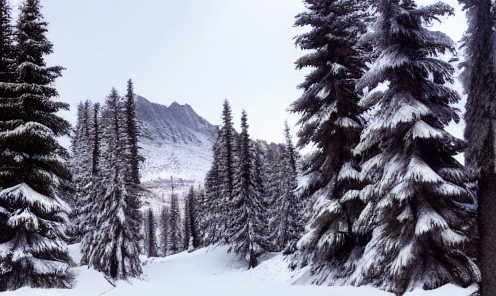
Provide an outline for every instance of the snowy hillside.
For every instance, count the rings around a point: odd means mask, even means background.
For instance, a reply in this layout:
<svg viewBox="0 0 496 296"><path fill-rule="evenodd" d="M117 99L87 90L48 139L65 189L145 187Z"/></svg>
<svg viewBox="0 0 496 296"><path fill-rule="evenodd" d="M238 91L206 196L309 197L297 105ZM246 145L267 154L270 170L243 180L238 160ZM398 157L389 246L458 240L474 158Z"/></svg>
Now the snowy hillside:
<svg viewBox="0 0 496 296"><path fill-rule="evenodd" d="M226 252L228 247L218 247L214 249L203 248L192 253L184 252L164 258L154 258L144 259L144 275L142 280L133 279L129 282L120 281L115 288L105 280L102 274L85 266L76 268L77 278L77 283L74 289L36 289L24 288L14 291L1 293L5 296L93 296L101 295L110 296L141 295L152 296L159 295L182 296L274 296L278 295L295 296L305 295L310 296L387 296L392 294L369 287L337 287L292 285L306 270L291 271L288 267L288 262L283 255L269 254L262 258L263 262L256 268L247 270L245 262ZM405 294L405 296L468 296L475 288L462 289L449 284L433 291L416 290ZM79 245L71 245L70 250L75 260L79 259Z"/></svg>
<svg viewBox="0 0 496 296"><path fill-rule="evenodd" d="M145 158L141 168L141 179L144 186L151 191L144 203L159 203L170 196L171 189L170 178L174 179L175 192L181 193L188 189L190 185L196 186L203 182L205 176L211 165L212 159L212 146L216 137L217 129L200 116L187 104L183 105L174 102L169 107L151 102L140 96L136 96L136 113L142 135L139 140L142 154Z"/></svg>

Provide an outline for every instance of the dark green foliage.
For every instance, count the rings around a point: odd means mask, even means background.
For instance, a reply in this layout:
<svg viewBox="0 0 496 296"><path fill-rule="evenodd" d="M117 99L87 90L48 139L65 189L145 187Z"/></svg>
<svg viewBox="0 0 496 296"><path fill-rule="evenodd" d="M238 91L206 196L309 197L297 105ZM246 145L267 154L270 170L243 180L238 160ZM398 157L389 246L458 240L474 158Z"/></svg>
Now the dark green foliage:
<svg viewBox="0 0 496 296"><path fill-rule="evenodd" d="M135 184L129 179L130 165L129 154L127 149L128 137L126 131L124 105L116 90L113 88L107 99L102 115L102 129L101 140L103 144L101 168L102 180L102 189L99 195L94 198L94 211L99 215L92 233L92 239L87 259L89 265L115 279L126 279L130 277L138 277L142 272L139 256L140 227L142 223L142 218L139 211L140 203Z"/></svg>
<svg viewBox="0 0 496 296"><path fill-rule="evenodd" d="M147 234L148 242L148 257L157 257L158 255L157 249L158 247L156 236L156 224L152 209L148 208L147 212L146 210L147 215L147 219L146 220L148 224L147 231L148 229L148 236Z"/></svg>
<svg viewBox="0 0 496 296"><path fill-rule="evenodd" d="M229 240L232 250L244 258L248 261L248 268L252 268L258 265L257 257L265 251L268 245L264 230L267 224L265 210L256 182L254 163L255 158L253 146L249 138L248 130L247 115L243 109L241 121L241 133L239 137L238 148L238 165L233 194L231 216L229 222Z"/></svg>
<svg viewBox="0 0 496 296"><path fill-rule="evenodd" d="M326 280L332 281L351 272L354 265L346 263L355 261L360 252L359 238L351 229L354 221L363 207L363 202L356 196L350 195L350 190L357 189L359 181L353 150L358 143L363 121L360 115L362 111L358 104L360 97L355 88L357 81L365 72L368 54L358 46L359 38L366 32L368 16L366 12L368 1L305 0L308 11L296 16L295 26L311 26L311 31L296 37L296 45L303 49L313 51L296 61L296 69L309 68L313 69L299 87L304 91L302 96L291 105L291 111L300 114L299 147L312 146L316 147L304 159L303 173L306 183L299 193L299 200L308 199L315 202L306 233L299 245L300 255L299 259L302 264L312 264L312 270L316 275L316 282L320 283ZM309 215L303 212L303 216Z"/></svg>
<svg viewBox="0 0 496 296"><path fill-rule="evenodd" d="M180 214L179 210L179 206L178 195L173 193L171 196L171 203L169 215L169 221L168 228L169 230L168 235L169 235L168 240L168 251L171 254L175 254L182 251L183 247L182 242L183 242L182 237L182 230L181 232L182 227Z"/></svg>
<svg viewBox="0 0 496 296"><path fill-rule="evenodd" d="M372 90L361 100L361 105L369 108L371 119L361 135L361 139L354 152L363 157L361 177L367 184L359 191L350 191L347 198L359 198L367 204L353 226L354 233L371 235L360 260L356 262L357 269L349 280L351 284L360 285L369 284L399 295L417 287L433 289L449 283L465 287L479 280L478 268L464 250L474 231L476 203L473 188L466 169L452 157L463 151L463 142L446 132L444 128L451 120L459 121L458 111L449 105L460 100L460 95L443 84L453 81L453 67L435 56L454 51L454 42L443 33L428 30L423 26L433 21L439 16L453 14L453 9L444 3L418 8L412 0L376 0L375 4L378 14L375 31L369 33L366 39L371 41L378 56L371 68L360 80L357 87ZM388 82L388 88L383 91L374 90L377 84Z"/></svg>
<svg viewBox="0 0 496 296"><path fill-rule="evenodd" d="M496 166L495 144L496 116L496 101L495 97L496 89L496 70L494 65L495 53L494 30L496 15L494 1L486 0L459 0L467 12L468 24L468 29L463 38L463 47L466 55L465 60L460 64L463 68L462 81L467 95L466 112L465 116L466 126L464 135L468 145L465 150L465 164L476 176L478 180L478 223L480 239L478 246L478 263L482 277L480 285L482 296L494 295L496 288L496 279L493 274L496 269L496 261L493 256L496 252L496 216L494 212L496 205Z"/></svg>
<svg viewBox="0 0 496 296"><path fill-rule="evenodd" d="M68 288L72 286L73 276L69 269L73 263L67 251L65 231L69 222L67 215L72 209L56 195L60 189L57 184L70 180L71 174L65 163L68 156L67 151L56 141L55 137L69 135L70 126L68 122L55 114L60 110L67 110L69 105L55 100L58 95L53 83L57 77L61 76L62 67L46 67L44 59L45 55L52 53L53 44L46 39L47 25L40 12L40 3L36 0L26 0L21 7L20 14L16 25L13 43L9 23L9 8L4 0L0 2L0 173L0 221L0 291L17 289L23 287L58 288Z"/></svg>
<svg viewBox="0 0 496 296"><path fill-rule="evenodd" d="M136 185L140 184L139 167L139 163L141 159L138 153L138 140L139 132L136 120L136 116L135 97L131 78L127 83L127 92L124 104L125 104L126 122L126 128L128 140L127 143L127 149L129 154L130 166L130 175L128 178Z"/></svg>

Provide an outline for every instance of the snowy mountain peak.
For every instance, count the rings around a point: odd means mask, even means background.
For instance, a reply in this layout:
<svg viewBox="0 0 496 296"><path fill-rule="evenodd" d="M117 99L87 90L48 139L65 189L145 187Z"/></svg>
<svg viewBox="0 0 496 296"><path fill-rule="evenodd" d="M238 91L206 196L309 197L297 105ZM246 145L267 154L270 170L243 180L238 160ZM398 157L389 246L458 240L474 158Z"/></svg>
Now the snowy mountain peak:
<svg viewBox="0 0 496 296"><path fill-rule="evenodd" d="M213 143L217 133L216 127L201 117L187 104L183 105L173 102L169 107L151 102L140 96L136 96L136 106L137 118L141 124L142 137L144 142L148 141L160 145L178 143L200 145L205 142Z"/></svg>
<svg viewBox="0 0 496 296"><path fill-rule="evenodd" d="M190 185L197 185L202 183L213 159L212 148L217 135L217 128L196 113L189 104L184 105L174 102L169 106L153 103L140 96L136 96L136 114L139 124L141 135L139 139L140 153L146 158L141 167L141 180L151 194L146 200L151 204L160 204L164 202L164 198L168 198L172 187L170 181L173 177L175 192L186 191Z"/></svg>

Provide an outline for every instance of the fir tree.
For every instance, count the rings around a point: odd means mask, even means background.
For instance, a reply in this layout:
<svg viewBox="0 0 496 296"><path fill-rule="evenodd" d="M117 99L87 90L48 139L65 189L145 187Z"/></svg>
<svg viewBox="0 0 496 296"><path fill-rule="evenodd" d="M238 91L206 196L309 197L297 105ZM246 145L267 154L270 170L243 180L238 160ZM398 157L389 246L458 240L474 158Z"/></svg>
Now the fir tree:
<svg viewBox="0 0 496 296"><path fill-rule="evenodd" d="M183 223L184 234L183 237L183 245L186 250L191 251L198 247L197 226L195 217L196 211L195 212L196 206L196 194L193 186L191 186L189 191L185 199L185 213Z"/></svg>
<svg viewBox="0 0 496 296"><path fill-rule="evenodd" d="M163 257L167 256L169 249L168 250L169 240L169 231L170 227L169 226L170 218L170 214L169 209L165 206L163 206L161 210L161 235L162 255Z"/></svg>
<svg viewBox="0 0 496 296"><path fill-rule="evenodd" d="M72 286L73 276L69 270L72 263L67 250L65 233L68 222L69 206L57 196L58 184L64 180L70 180L70 172L64 162L68 155L67 151L56 141L55 137L69 135L70 124L55 114L60 110L69 108L67 104L53 100L59 95L53 85L54 80L61 76L62 66L47 67L44 60L45 55L52 53L53 44L46 39L47 25L40 11L39 0L27 0L22 4L15 30L15 68L12 81L8 77L6 83L1 83L0 98L0 176L0 188L0 228L2 232L0 236L0 291L17 289L22 287L67 288ZM0 43L4 42L10 33L5 33L6 15L6 1L1 1L2 9L1 13L2 39ZM2 47L1 60L4 68L6 57Z"/></svg>
<svg viewBox="0 0 496 296"><path fill-rule="evenodd" d="M452 156L463 150L463 142L446 132L444 128L450 121L459 119L455 109L448 104L459 102L459 94L443 85L454 80L452 76L454 69L447 63L435 57L440 54L454 51L454 42L443 33L426 30L423 25L437 19L439 15L453 14L453 9L443 3L417 8L413 0L376 0L375 4L379 15L373 32L367 35L378 53L378 58L360 81L357 87L373 90L380 82L388 82L388 89L383 92L372 90L362 99L361 104L372 111L371 121L363 132L355 153L363 155L362 176L368 185L358 192L351 191L348 197L358 196L367 204L353 227L358 234L371 233L371 238L365 248L363 255L357 263L357 269L350 279L353 285L370 284L398 295L417 287L432 289L450 283L466 287L478 280L478 269L464 251L464 245L469 241L473 228L476 203L467 172Z"/></svg>
<svg viewBox="0 0 496 296"><path fill-rule="evenodd" d="M297 185L296 154L292 141L288 124L285 122L284 134L286 143L283 148L283 152L280 159L281 164L278 175L278 183L280 187L280 194L277 199L277 205L279 218L278 220L279 224L277 228L277 244L280 249L289 248L284 251L290 253L295 252L296 246L296 241L300 238L303 231L303 225L301 217L302 208L302 203L296 197L295 192Z"/></svg>
<svg viewBox="0 0 496 296"><path fill-rule="evenodd" d="M314 202L313 211L304 236L299 242L300 262L311 264L312 270L316 275L316 282L320 283L326 280L332 281L337 278L346 276L353 265L346 264L355 260L360 251L359 238L352 230L352 226L363 205L353 189L358 189L358 174L352 152L353 148L357 145L362 127L361 109L358 105L360 97L355 90L356 81L362 76L366 68L367 53L357 45L360 38L366 30L368 15L364 12L368 1L335 0L305 0L308 11L297 15L295 26L311 26L312 29L296 38L296 45L303 49L313 51L296 61L296 69L309 68L313 69L299 87L304 91L301 97L292 104L290 111L301 114L298 146L302 148L306 146L316 147L304 160L303 172L306 183L300 192L299 200L309 199ZM294 160L290 160L291 168L294 164Z"/></svg>
<svg viewBox="0 0 496 296"><path fill-rule="evenodd" d="M254 154L253 148L249 136L248 131L247 114L243 109L241 121L241 131L238 150L239 156L239 163L232 204L231 230L229 239L232 249L237 254L245 258L248 262L248 268L252 268L258 265L257 257L265 251L267 244L263 231L267 224L264 218L264 208L262 205L260 196L254 183L254 170L253 172Z"/></svg>
<svg viewBox="0 0 496 296"><path fill-rule="evenodd" d="M15 49L13 44L14 38L13 28L11 22L11 8L6 0L0 0L0 82L15 82L15 74L14 76L15 69ZM9 98L8 89L4 87L0 87L0 98Z"/></svg>
<svg viewBox="0 0 496 296"><path fill-rule="evenodd" d="M157 257L157 249L156 230L155 221L152 209L148 207L147 213L148 233L147 238L148 236L148 257Z"/></svg>
<svg viewBox="0 0 496 296"><path fill-rule="evenodd" d="M496 216L493 211L496 207L496 166L496 156L494 148L496 144L495 129L496 131L496 101L494 97L496 76L494 61L496 57L494 51L496 45L494 39L494 30L496 15L494 1L488 0L459 0L467 11L468 29L462 40L466 55L465 61L461 65L464 69L462 76L462 80L465 90L468 95L465 116L466 126L464 135L467 142L467 147L465 151L465 164L478 177L478 189L477 193L478 205L478 224L480 239L478 246L478 263L482 277L480 285L480 291L482 296L492 295L496 290L496 279L493 274L496 269L496 262L493 257L496 252Z"/></svg>
<svg viewBox="0 0 496 296"><path fill-rule="evenodd" d="M86 137L79 137L77 131L74 139L77 139L73 144L74 151L71 166L74 173L74 180L77 185L76 189L78 200L77 207L75 211L76 237L81 243L81 248L82 258L80 264L84 265L88 264L88 259L96 242L97 236L95 229L98 222L99 208L100 197L103 195L103 189L101 165L101 137L100 133L101 127L101 115L99 102L92 105L91 109L84 113L86 117L88 133ZM80 150L80 146L87 148ZM78 114L78 126L80 120Z"/></svg>
<svg viewBox="0 0 496 296"><path fill-rule="evenodd" d="M130 174L129 178L133 184L140 185L139 167L139 163L141 159L138 153L138 139L139 133L137 124L136 119L136 109L135 104L133 84L131 78L127 83L127 91L125 103L126 121L126 125L128 140L128 150L130 162Z"/></svg>
<svg viewBox="0 0 496 296"><path fill-rule="evenodd" d="M127 178L129 165L129 160L125 151L127 138L126 133L124 108L121 99L116 90L113 89L107 98L105 107L102 116L102 140L104 144L102 154L103 165L102 163L103 194L97 197L98 208L94 210L99 213L94 233L94 239L88 259L88 264L98 270L115 279L126 279L130 277L138 277L142 272L139 258L140 246L139 248L141 217L139 210L140 204L138 196L134 192L132 186Z"/></svg>
<svg viewBox="0 0 496 296"><path fill-rule="evenodd" d="M179 210L179 206L178 195L173 193L171 196L171 204L169 216L169 222L168 226L169 230L168 250L173 254L177 253L182 251L181 226L181 219Z"/></svg>
<svg viewBox="0 0 496 296"><path fill-rule="evenodd" d="M222 197L221 193L220 150L221 131L218 129L218 136L212 148L213 152L213 161L210 170L207 172L205 180L205 197L203 205L204 210L206 213L204 223L204 231L203 240L205 245L213 244L220 241L223 229L221 225L221 219L222 211L226 204L226 199Z"/></svg>

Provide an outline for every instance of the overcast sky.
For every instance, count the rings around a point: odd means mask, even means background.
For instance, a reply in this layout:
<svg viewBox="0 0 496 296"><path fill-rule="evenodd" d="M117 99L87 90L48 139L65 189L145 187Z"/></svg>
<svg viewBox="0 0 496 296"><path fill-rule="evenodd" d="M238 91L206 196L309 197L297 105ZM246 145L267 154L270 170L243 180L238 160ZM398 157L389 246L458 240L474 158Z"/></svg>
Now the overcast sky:
<svg viewBox="0 0 496 296"><path fill-rule="evenodd" d="M304 80L305 71L295 70L294 61L305 53L295 48L293 38L306 30L293 27L295 14L306 10L302 0L41 0L43 7L42 12L49 25L48 39L54 43L54 53L45 58L49 66L59 65L66 68L62 78L57 79L56 84L61 101L71 103L71 112L63 115L73 122L77 103L86 99L103 102L113 86L123 95L126 90L126 81L130 78L134 81L135 92L153 102L169 105L175 101L181 104L188 103L201 116L213 124L221 124L220 114L223 100L229 99L238 131L242 108L247 110L251 137L272 141L281 141L284 121L288 115L286 108L302 94L296 86ZM442 30L456 40L460 39L465 27L465 19L459 10L457 18L443 18ZM421 4L438 2L429 0L419 0ZM450 5L457 5L457 0L446 0ZM288 119L293 123L297 120L294 115ZM17 4L21 0L10 0Z"/></svg>

